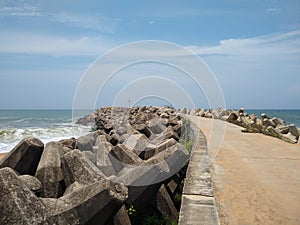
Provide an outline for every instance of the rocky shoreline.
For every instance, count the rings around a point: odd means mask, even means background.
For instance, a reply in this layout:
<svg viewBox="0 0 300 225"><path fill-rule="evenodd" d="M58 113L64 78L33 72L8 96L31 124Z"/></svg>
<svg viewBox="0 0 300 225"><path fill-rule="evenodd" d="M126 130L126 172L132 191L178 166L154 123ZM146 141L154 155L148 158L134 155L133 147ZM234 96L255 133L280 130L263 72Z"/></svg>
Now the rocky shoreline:
<svg viewBox="0 0 300 225"><path fill-rule="evenodd" d="M184 108L179 111L179 113L208 118L218 119L226 121L235 124L244 128L241 132L250 133L260 133L277 138L289 143L293 144L300 143L300 128L298 128L293 124L287 125L285 121L279 118L275 117L271 118L267 115L265 113L261 114L261 118L259 118L255 115L246 113L244 108L240 108L239 110L226 110L221 108L217 109L211 109L207 110L203 109L188 109Z"/></svg>
<svg viewBox="0 0 300 225"><path fill-rule="evenodd" d="M188 120L183 119L178 111L167 107L139 107L131 108L107 107L102 108L78 121L78 123L85 124L95 121L92 132L84 136L44 144L38 138L25 138L0 161L0 224L105 224L112 225L153 224L153 221L165 224L177 224L186 167L193 145L193 133Z"/></svg>

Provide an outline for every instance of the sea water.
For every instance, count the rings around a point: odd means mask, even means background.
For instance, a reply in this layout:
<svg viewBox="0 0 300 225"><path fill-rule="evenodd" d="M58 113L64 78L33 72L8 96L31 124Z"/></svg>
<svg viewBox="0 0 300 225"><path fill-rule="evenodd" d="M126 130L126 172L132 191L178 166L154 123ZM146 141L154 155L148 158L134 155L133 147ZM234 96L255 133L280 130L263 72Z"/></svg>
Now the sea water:
<svg viewBox="0 0 300 225"><path fill-rule="evenodd" d="M91 127L87 126L78 125L74 123L78 118L72 118L72 110L0 110L0 152L6 152L10 151L13 147L25 137L31 136L38 138L45 143L52 141L56 141L67 138L76 137L74 138L87 134L91 129Z"/></svg>
<svg viewBox="0 0 300 225"><path fill-rule="evenodd" d="M254 114L258 116L260 118L262 113L264 113L271 118L275 117L283 119L286 123L287 125L291 124L295 124L296 126L300 128L300 110L244 110L249 114Z"/></svg>

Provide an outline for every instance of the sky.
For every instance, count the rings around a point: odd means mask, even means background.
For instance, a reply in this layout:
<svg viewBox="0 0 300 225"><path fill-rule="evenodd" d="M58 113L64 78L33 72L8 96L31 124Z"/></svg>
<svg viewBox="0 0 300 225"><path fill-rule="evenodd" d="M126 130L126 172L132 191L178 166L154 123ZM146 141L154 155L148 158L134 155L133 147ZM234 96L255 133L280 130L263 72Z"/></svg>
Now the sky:
<svg viewBox="0 0 300 225"><path fill-rule="evenodd" d="M160 40L174 43L191 51L203 60L215 76L223 93L227 108L270 109L300 109L300 0L234 0L206 1L202 0L186 1L136 1L94 0L90 1L64 0L43 1L39 0L0 0L0 109L70 109L79 83L87 70L97 59L112 49L127 43L146 40ZM208 107L209 99L188 81L185 76L171 68L148 64L144 64L124 69L106 87L103 95L97 102L98 106L112 104L114 94L122 89L129 75L123 75L135 73L134 79L139 79L139 74L160 76L160 70L166 79L177 81L192 96L196 107ZM144 103L151 104L156 100L146 99ZM164 104L169 104L165 98Z"/></svg>

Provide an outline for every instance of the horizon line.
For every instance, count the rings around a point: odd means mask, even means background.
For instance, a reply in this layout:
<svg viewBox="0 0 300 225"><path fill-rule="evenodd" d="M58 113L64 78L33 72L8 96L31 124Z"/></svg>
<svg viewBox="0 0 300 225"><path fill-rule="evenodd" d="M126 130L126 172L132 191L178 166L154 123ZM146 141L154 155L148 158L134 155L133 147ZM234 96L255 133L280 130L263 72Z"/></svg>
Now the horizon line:
<svg viewBox="0 0 300 225"><path fill-rule="evenodd" d="M44 111L49 110L57 111L62 110L60 111L67 110L74 110L71 108L7 108L5 109L0 109L0 111L19 110L25 110L23 111L30 110L41 110L39 111L46 110ZM226 108L226 110L239 110L240 108L244 108L245 111L250 110L300 110L300 108L247 108L241 107L239 108ZM109 107L111 106L101 106L103 107L98 107L94 109L73 109L76 111L81 110L86 111L93 110L101 108ZM210 109L214 109L214 108L208 108L200 107L192 108L186 107L178 108L179 109L184 109L182 108L191 109L203 109L207 110ZM139 106L134 106L130 107L126 106L113 106L116 107L123 107L130 108L137 107ZM160 107L165 107L163 106L157 106ZM153 106L155 106L154 104Z"/></svg>

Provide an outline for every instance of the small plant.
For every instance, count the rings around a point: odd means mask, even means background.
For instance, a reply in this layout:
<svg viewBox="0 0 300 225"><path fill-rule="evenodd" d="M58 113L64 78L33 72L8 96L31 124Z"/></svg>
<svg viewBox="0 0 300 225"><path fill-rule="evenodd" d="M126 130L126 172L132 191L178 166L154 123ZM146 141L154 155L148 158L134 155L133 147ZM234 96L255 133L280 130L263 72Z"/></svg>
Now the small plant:
<svg viewBox="0 0 300 225"><path fill-rule="evenodd" d="M180 138L179 141L180 144L184 145L185 142L184 139Z"/></svg>
<svg viewBox="0 0 300 225"><path fill-rule="evenodd" d="M194 141L192 140L188 140L190 141L187 141L184 145L186 149L187 149L190 154L191 152L193 147Z"/></svg>
<svg viewBox="0 0 300 225"><path fill-rule="evenodd" d="M183 190L185 179L185 178L181 180L179 187L180 192L184 191Z"/></svg>
<svg viewBox="0 0 300 225"><path fill-rule="evenodd" d="M186 148L189 153L191 153L194 143L194 140L191 139L187 141L183 140L185 139L180 139L179 142L180 143Z"/></svg>
<svg viewBox="0 0 300 225"><path fill-rule="evenodd" d="M246 133L250 133L250 130L247 128L245 128L241 130L241 132Z"/></svg>
<svg viewBox="0 0 300 225"><path fill-rule="evenodd" d="M176 193L174 197L174 201L178 204L182 203L181 202L182 194L180 193Z"/></svg>
<svg viewBox="0 0 300 225"><path fill-rule="evenodd" d="M280 139L282 138L282 135L275 133L270 132L266 129L263 129L262 132L264 134L268 136L269 136Z"/></svg>
<svg viewBox="0 0 300 225"><path fill-rule="evenodd" d="M193 134L190 127L191 121L188 119L183 118L184 130L180 137L179 142L180 143L187 149L189 153L191 153L193 146L194 142L193 138Z"/></svg>
<svg viewBox="0 0 300 225"><path fill-rule="evenodd" d="M190 126L191 122L189 119L187 119L183 118L183 124L187 126Z"/></svg>
<svg viewBox="0 0 300 225"><path fill-rule="evenodd" d="M161 216L154 214L155 215L147 216L145 219L143 223L143 225L176 225L179 223L176 221L169 221L169 218L167 216L163 215Z"/></svg>
<svg viewBox="0 0 300 225"><path fill-rule="evenodd" d="M150 216L147 216L145 219L143 223L143 225L166 225L167 223L167 217L163 216L161 216L161 217L155 214Z"/></svg>
<svg viewBox="0 0 300 225"><path fill-rule="evenodd" d="M133 205L131 205L127 210L127 212L132 222L133 220L134 222L134 220L136 216L136 211Z"/></svg>

